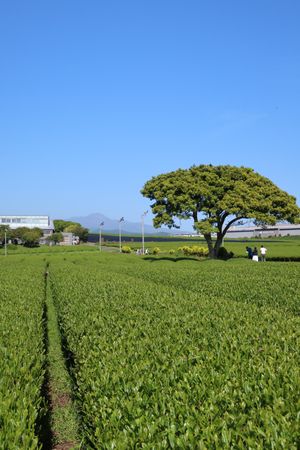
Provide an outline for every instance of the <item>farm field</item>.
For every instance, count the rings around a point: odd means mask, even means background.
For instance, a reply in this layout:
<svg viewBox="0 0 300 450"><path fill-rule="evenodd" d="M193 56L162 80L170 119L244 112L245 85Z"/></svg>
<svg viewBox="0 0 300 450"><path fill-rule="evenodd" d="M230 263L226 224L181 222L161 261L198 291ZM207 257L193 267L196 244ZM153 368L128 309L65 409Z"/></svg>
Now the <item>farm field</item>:
<svg viewBox="0 0 300 450"><path fill-rule="evenodd" d="M267 258L300 258L300 237L288 237L286 238L278 238L270 240L260 241L250 240L242 242L226 241L225 239L224 245L228 251L232 251L235 257L246 257L245 247L248 245L252 247L257 246L258 250L262 243L268 248ZM98 243L94 244L81 244L77 246L54 246L50 247L45 245L33 248L28 248L21 246L16 246L8 245L8 252L10 255L29 254L44 254L94 252L98 252ZM178 241L166 238L164 242L145 242L145 248L148 248L150 252L157 246L160 250L160 254L169 254L169 250L173 250L177 253L178 248L185 246L199 245L206 248L206 244L204 240L191 239L187 241ZM133 251L141 248L141 242L132 242L129 238L124 236L122 240L122 245L129 245ZM119 250L119 242L103 242L103 249L107 251L111 249ZM0 255L4 255L3 247L0 251Z"/></svg>
<svg viewBox="0 0 300 450"><path fill-rule="evenodd" d="M39 437L38 439L37 424L42 417L43 400L41 391L44 381L45 369L44 334L43 327L44 305L44 288L43 265L38 261L31 260L28 265L24 260L5 261L1 257L0 270L1 307L0 324L0 371L1 375L0 392L0 449L25 449L38 448Z"/></svg>
<svg viewBox="0 0 300 450"><path fill-rule="evenodd" d="M113 449L144 448L151 449L182 448L217 449L221 448L298 449L300 442L299 414L300 410L300 263L270 262L260 264L238 258L226 262L162 257L143 257L95 252L61 253L57 250L51 254L22 254L0 259L1 315L1 363L5 376L0 402L1 420L10 425L6 429L0 428L0 448L8 448L1 443L14 436L15 448L45 448L45 439L41 439L42 417L48 408L43 398L42 384L51 356L45 342L45 321L49 320L49 309L53 304L66 371L72 391L71 398L77 427L72 448L97 449ZM49 430L49 440L56 444L54 430ZM28 439L24 447L20 436Z"/></svg>
<svg viewBox="0 0 300 450"><path fill-rule="evenodd" d="M9 244L7 247L7 251L10 256L23 254L22 255L48 254L53 254L60 253L58 254L67 253L92 252L98 250L97 246L93 245L85 244L76 245L72 246L67 246L53 245L55 246L42 245L38 247L25 247L21 245L15 245ZM0 252L1 256L4 255L4 248L1 248Z"/></svg>
<svg viewBox="0 0 300 450"><path fill-rule="evenodd" d="M280 257L290 258L288 257L300 258L300 238L277 238L277 239L261 241L250 240L242 242L234 242L233 240L227 241L225 239L224 245L228 251L232 251L236 257L245 257L246 253L245 248L247 245L252 247L257 246L258 250L263 243L267 248L268 250L267 257L275 258ZM192 239L185 242L165 239L167 240L164 242L145 242L145 248L147 248L151 251L154 247L158 247L162 253L167 253L171 250L177 251L178 248L186 245L190 246L195 245L206 247L206 244L204 240L198 240ZM134 250L141 248L141 243L137 242L125 241L125 237L124 240L123 245L129 245ZM118 248L119 243L115 242L107 244Z"/></svg>

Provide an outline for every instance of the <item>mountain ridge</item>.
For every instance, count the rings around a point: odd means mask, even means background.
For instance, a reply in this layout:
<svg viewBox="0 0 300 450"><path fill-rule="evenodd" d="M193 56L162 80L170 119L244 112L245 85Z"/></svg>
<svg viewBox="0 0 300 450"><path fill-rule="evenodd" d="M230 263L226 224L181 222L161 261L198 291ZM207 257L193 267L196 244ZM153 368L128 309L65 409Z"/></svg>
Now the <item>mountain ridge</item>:
<svg viewBox="0 0 300 450"><path fill-rule="evenodd" d="M92 213L85 216L73 216L66 220L68 220L80 223L84 227L89 229L92 232L99 232L99 227L101 222L105 222L102 228L102 232L107 232L114 233L118 232L119 228L119 220L109 218L101 213ZM141 233L141 222L136 222L126 221L126 217L122 223L121 229L123 234L128 234ZM179 232L180 231L171 230L167 228L161 228L157 229L150 225L144 223L144 230L145 234L168 234L168 235L185 233L183 231Z"/></svg>

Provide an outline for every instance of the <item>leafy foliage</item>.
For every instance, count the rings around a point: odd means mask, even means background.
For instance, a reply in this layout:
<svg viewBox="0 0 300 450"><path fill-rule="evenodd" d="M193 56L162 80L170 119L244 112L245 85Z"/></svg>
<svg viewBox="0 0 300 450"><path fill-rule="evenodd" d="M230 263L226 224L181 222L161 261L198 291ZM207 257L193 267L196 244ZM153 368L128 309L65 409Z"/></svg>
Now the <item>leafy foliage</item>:
<svg viewBox="0 0 300 450"><path fill-rule="evenodd" d="M70 358L77 405L81 419L83 448L158 448L223 448L298 449L299 439L300 342L299 267L298 263L269 263L257 265L247 260L216 261L204 260L199 264L191 259L174 263L174 258L158 259L124 258L120 256L96 252L91 254L50 255L50 284L66 351ZM0 348L0 448L40 449L36 432L37 421L41 411L41 386L44 374L43 323L44 291L43 272L44 256L13 256L0 260L1 311L0 322L1 343Z"/></svg>
<svg viewBox="0 0 300 450"><path fill-rule="evenodd" d="M22 239L24 246L30 247L34 247L39 245L39 241L43 234L43 232L38 228L33 228L35 229L30 229L23 234L23 238Z"/></svg>
<svg viewBox="0 0 300 450"><path fill-rule="evenodd" d="M185 170L181 169L154 177L145 184L141 192L146 197L153 201L151 206L154 216L154 227L165 225L172 227L179 227L174 219L193 219L195 229L204 235L208 245L210 256L217 256L224 237L232 224L244 218L256 220L262 223L273 224L277 221L284 220L291 222L297 221L300 216L300 210L294 197L283 191L270 180L257 173L253 169L226 165L222 166L202 165ZM217 238L214 246L211 234L217 232Z"/></svg>
<svg viewBox="0 0 300 450"><path fill-rule="evenodd" d="M131 247L129 246L124 245L126 246L122 246L121 251L122 249L122 253L127 253L127 254L131 253Z"/></svg>
<svg viewBox="0 0 300 450"><path fill-rule="evenodd" d="M19 227L11 231L11 236L13 239L17 239L16 238L21 240L24 246L29 247L35 247L39 245L39 241L40 239L43 235L43 233L41 229L37 227L30 229L32 228L24 227Z"/></svg>
<svg viewBox="0 0 300 450"><path fill-rule="evenodd" d="M54 221L53 219L54 229L55 227L55 232L62 232L66 230L64 229L71 225L76 224L76 225L80 225L80 224L70 221L61 220L59 219L55 219Z"/></svg>
<svg viewBox="0 0 300 450"><path fill-rule="evenodd" d="M0 392L0 447L4 449L26 449L31 450L40 448L36 432L37 422L41 412L41 387L43 382L44 372L43 329L43 308L44 292L43 271L40 264L26 264L12 260L2 261L0 274L1 298L0 333L1 337L0 354L0 371L1 375Z"/></svg>
<svg viewBox="0 0 300 450"><path fill-rule="evenodd" d="M223 246L219 248L217 257L223 260L227 260L233 257L234 255L235 254L231 251L229 251L224 247Z"/></svg>
<svg viewBox="0 0 300 450"><path fill-rule="evenodd" d="M196 256L201 257L208 256L208 249L200 246L195 245L193 246L187 246L179 247L178 250L179 251L188 256Z"/></svg>
<svg viewBox="0 0 300 450"><path fill-rule="evenodd" d="M63 241L63 237L62 232L55 232L53 233L49 236L48 241L52 242L56 244Z"/></svg>
<svg viewBox="0 0 300 450"><path fill-rule="evenodd" d="M53 221L55 229L55 232L67 232L72 233L76 236L78 236L81 241L85 242L87 241L88 233L88 229L84 227L80 224L76 222L60 220L55 220Z"/></svg>
<svg viewBox="0 0 300 450"><path fill-rule="evenodd" d="M78 406L81 411L85 446L93 448L265 448L287 448L296 450L300 436L297 418L299 407L299 318L292 313L300 302L291 293L297 293L298 285L297 268L287 264L281 276L282 287L278 288L279 264L272 272L270 264L259 268L246 260L239 266L227 263L207 261L200 266L190 261L183 265L171 267L160 261L150 264L137 258L124 265L114 256L102 255L97 268L95 262L82 257L73 257L73 266L57 259L51 270L51 282L61 327L74 360L73 374L75 378ZM256 296L249 290L249 285L258 285ZM277 284L275 288L273 277L276 273ZM289 282L284 284L288 273Z"/></svg>
<svg viewBox="0 0 300 450"><path fill-rule="evenodd" d="M70 225L63 230L66 232L68 232L73 234L76 236L78 236L81 241L85 242L87 241L88 233L88 229L81 226L80 224L75 224Z"/></svg>

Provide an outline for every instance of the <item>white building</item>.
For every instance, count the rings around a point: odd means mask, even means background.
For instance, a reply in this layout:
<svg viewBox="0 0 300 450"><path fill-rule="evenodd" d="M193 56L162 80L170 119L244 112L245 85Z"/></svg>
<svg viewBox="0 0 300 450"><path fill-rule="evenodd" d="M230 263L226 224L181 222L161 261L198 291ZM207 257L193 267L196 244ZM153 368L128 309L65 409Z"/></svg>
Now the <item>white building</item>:
<svg viewBox="0 0 300 450"><path fill-rule="evenodd" d="M64 241L60 242L60 245L75 245L79 244L79 237L74 235L73 233L66 232L62 232L63 240Z"/></svg>
<svg viewBox="0 0 300 450"><path fill-rule="evenodd" d="M0 218L0 225L4 225L9 226L10 229L16 229L20 227L26 227L31 229L36 227L42 230L45 237L53 233L54 228L53 222L50 220L49 216L43 215L1 215Z"/></svg>
<svg viewBox="0 0 300 450"><path fill-rule="evenodd" d="M226 238L263 238L285 236L300 236L300 224L277 224L273 226L269 225L265 227L251 226L231 226L226 234Z"/></svg>

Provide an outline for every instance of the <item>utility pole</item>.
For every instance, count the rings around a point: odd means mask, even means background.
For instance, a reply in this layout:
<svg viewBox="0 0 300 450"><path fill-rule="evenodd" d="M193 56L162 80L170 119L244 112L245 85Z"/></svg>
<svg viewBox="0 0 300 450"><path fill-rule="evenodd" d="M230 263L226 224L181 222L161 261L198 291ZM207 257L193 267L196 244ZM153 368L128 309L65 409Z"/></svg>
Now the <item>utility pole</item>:
<svg viewBox="0 0 300 450"><path fill-rule="evenodd" d="M122 250L121 237L121 224L124 220L124 217L121 217L119 220L119 251L121 254Z"/></svg>
<svg viewBox="0 0 300 450"><path fill-rule="evenodd" d="M101 222L99 226L99 250L101 253L102 249L102 245L101 247L102 241L102 227L104 224L104 222Z"/></svg>
<svg viewBox="0 0 300 450"><path fill-rule="evenodd" d="M5 252L4 253L6 257L7 255L7 231L5 228L5 242L4 246L5 248Z"/></svg>
<svg viewBox="0 0 300 450"><path fill-rule="evenodd" d="M144 237L144 219L148 212L148 210L144 212L141 216L141 220L142 236L142 253L144 256L145 252Z"/></svg>

